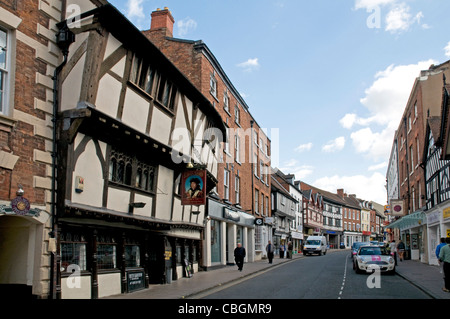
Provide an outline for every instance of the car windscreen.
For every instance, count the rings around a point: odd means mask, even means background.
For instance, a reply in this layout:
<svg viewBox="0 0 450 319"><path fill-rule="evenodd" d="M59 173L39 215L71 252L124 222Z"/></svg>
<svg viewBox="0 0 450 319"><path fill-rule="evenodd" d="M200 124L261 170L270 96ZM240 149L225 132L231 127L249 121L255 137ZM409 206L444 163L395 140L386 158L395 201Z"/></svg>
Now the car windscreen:
<svg viewBox="0 0 450 319"><path fill-rule="evenodd" d="M370 245L370 243L364 242L360 242L358 243L354 243L354 245L353 249L357 249L362 246Z"/></svg>
<svg viewBox="0 0 450 319"><path fill-rule="evenodd" d="M320 245L321 243L321 241L319 240L307 240L306 243L306 245Z"/></svg>
<svg viewBox="0 0 450 319"><path fill-rule="evenodd" d="M389 255L389 254L385 248L379 247L362 247L359 252L359 255Z"/></svg>

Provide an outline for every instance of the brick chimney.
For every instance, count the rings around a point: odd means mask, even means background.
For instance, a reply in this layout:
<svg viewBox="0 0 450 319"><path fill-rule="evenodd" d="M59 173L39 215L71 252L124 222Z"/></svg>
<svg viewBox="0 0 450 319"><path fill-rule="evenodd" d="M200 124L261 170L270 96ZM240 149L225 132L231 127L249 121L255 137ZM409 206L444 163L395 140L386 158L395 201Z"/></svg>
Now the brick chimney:
<svg viewBox="0 0 450 319"><path fill-rule="evenodd" d="M151 26L149 31L151 32L156 31L162 31L166 37L173 37L173 33L174 19L171 13L167 7L166 7L162 10L159 8L151 13Z"/></svg>
<svg viewBox="0 0 450 319"><path fill-rule="evenodd" d="M341 197L343 200L345 196L344 192L344 189L337 189L337 195Z"/></svg>

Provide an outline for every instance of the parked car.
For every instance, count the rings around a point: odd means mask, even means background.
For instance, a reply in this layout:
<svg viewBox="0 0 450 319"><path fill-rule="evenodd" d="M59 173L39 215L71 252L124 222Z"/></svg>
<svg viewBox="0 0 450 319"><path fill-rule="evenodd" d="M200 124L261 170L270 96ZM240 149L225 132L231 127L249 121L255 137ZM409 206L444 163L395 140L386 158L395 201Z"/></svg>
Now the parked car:
<svg viewBox="0 0 450 319"><path fill-rule="evenodd" d="M369 246L370 244L370 242L354 242L352 245L351 249L351 253L350 258L354 258L358 251L361 246Z"/></svg>
<svg viewBox="0 0 450 319"><path fill-rule="evenodd" d="M325 255L327 251L327 246L326 237L324 236L309 236L306 241L303 250L303 255L314 254Z"/></svg>
<svg viewBox="0 0 450 319"><path fill-rule="evenodd" d="M371 273L378 269L382 272L386 272L391 274L395 274L395 262L393 258L387 250L383 247L371 245L372 246L361 246L358 251L353 260L353 268L357 274L362 272Z"/></svg>

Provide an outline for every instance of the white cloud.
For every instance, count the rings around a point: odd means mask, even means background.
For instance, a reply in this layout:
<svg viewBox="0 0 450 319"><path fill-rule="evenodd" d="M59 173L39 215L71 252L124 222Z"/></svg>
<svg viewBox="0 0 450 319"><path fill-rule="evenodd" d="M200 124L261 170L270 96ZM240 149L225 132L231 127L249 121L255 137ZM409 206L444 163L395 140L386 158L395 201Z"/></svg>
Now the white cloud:
<svg viewBox="0 0 450 319"><path fill-rule="evenodd" d="M189 32L194 31L197 27L197 22L189 17L186 18L177 22L178 34L178 35L182 37L187 35Z"/></svg>
<svg viewBox="0 0 450 319"><path fill-rule="evenodd" d="M339 137L329 142L321 148L325 152L332 152L339 151L343 149L345 145L345 137Z"/></svg>
<svg viewBox="0 0 450 319"><path fill-rule="evenodd" d="M302 144L295 148L295 151L300 152L311 150L311 149L313 145L311 142L310 143Z"/></svg>
<svg viewBox="0 0 450 319"><path fill-rule="evenodd" d="M383 205L386 201L386 190L384 186L386 183L386 177L382 173L375 172L370 176L359 175L349 176L340 176L336 175L331 177L325 177L317 179L312 185L318 188L334 193L339 189L343 188L347 194L355 194L358 198L370 201L374 201Z"/></svg>
<svg viewBox="0 0 450 319"><path fill-rule="evenodd" d="M362 118L353 113L348 113L350 114L346 114L340 121L340 124L345 128L350 129L352 128L354 124L365 126L375 121L375 117L366 118Z"/></svg>
<svg viewBox="0 0 450 319"><path fill-rule="evenodd" d="M404 3L400 3L393 8L386 16L386 25L385 30L394 33L398 32L407 31L412 24L416 23L420 24L420 20L424 17L422 12L417 13L414 18L410 12L410 7Z"/></svg>
<svg viewBox="0 0 450 319"><path fill-rule="evenodd" d="M238 64L237 66L244 69L246 71L252 71L258 69L260 66L258 59L258 58L251 59L251 58L246 61Z"/></svg>
<svg viewBox="0 0 450 319"><path fill-rule="evenodd" d="M375 165L370 166L368 169L370 171L375 171L381 169L387 168L388 164L388 162L386 161L383 162Z"/></svg>
<svg viewBox="0 0 450 319"><path fill-rule="evenodd" d="M126 6L126 15L129 19L138 18L145 18L144 10L142 4L144 0L128 0Z"/></svg>
<svg viewBox="0 0 450 319"><path fill-rule="evenodd" d="M450 57L450 42L448 42L447 46L444 48L445 54L447 57Z"/></svg>
<svg viewBox="0 0 450 319"><path fill-rule="evenodd" d="M303 179L311 175L314 171L314 167L307 165L300 165L297 160L293 159L290 160L284 163L283 167L280 168L281 171L286 174L294 174L296 180Z"/></svg>
<svg viewBox="0 0 450 319"><path fill-rule="evenodd" d="M366 9L367 12L370 12L377 7L379 13L388 11L385 15L385 30L394 34L403 32L409 30L412 25L416 23L420 25L421 20L424 16L422 12L420 11L414 15L410 13L411 8L405 1L397 0L355 0L355 9ZM428 29L431 27L425 23L420 26L424 29Z"/></svg>
<svg viewBox="0 0 450 319"><path fill-rule="evenodd" d="M391 65L384 70L377 72L374 81L370 87L365 90L365 96L360 99L360 103L370 112L367 118L360 117L356 114L352 113L347 114L340 120L340 124L345 128L350 129L357 125L365 127L354 131L351 135L352 143L358 153L364 153L372 157L376 160L382 158L389 158L394 133L398 126L403 113L416 77L419 76L421 70L427 70L431 64L437 64L438 62L430 59L426 61L421 61L416 64L404 65ZM380 125L382 129L371 126L375 124Z"/></svg>
<svg viewBox="0 0 450 319"><path fill-rule="evenodd" d="M383 6L388 4L392 4L396 2L398 0L356 0L355 5L355 9L369 9L373 8L377 6Z"/></svg>

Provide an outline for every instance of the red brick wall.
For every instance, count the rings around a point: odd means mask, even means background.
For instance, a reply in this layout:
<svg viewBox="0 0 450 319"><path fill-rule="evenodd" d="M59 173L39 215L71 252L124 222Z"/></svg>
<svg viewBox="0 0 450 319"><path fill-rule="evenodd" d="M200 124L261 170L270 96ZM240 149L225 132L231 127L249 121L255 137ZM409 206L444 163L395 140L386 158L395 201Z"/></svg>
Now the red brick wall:
<svg viewBox="0 0 450 319"><path fill-rule="evenodd" d="M26 198L33 204L43 205L45 201L45 190L33 187L33 176L46 177L46 164L34 162L34 150L45 151L45 142L43 138L35 135L33 125L19 120L11 127L5 130L0 130L0 147L11 152L19 158L12 170L0 169L0 200L8 201L15 197L19 183L23 186ZM36 59L36 53L34 49L20 41L16 39L16 56L14 57L16 66L15 78L11 82L16 90L13 99L14 109L31 115L44 121L46 117L43 111L34 108L35 98L46 100L46 88L36 84L36 72L46 75L47 67L43 61ZM0 0L0 6L23 19L17 30L47 47L49 41L37 34L38 23L47 28L50 20L38 9L38 0L11 1Z"/></svg>
<svg viewBox="0 0 450 319"><path fill-rule="evenodd" d="M210 93L210 76L216 71L207 58L199 51L194 50L194 42L183 42L170 40L165 38L165 30L159 30L152 31L148 30L143 32L178 68L203 94L217 109L226 125L231 129L239 128L250 133L250 121L254 120L250 113L244 111L244 106L239 104L231 92L231 88L228 88L229 94L229 115L224 108L224 93L227 88L226 84L222 81L219 75L215 76L217 83L217 98L213 97ZM267 178L268 185L262 183L260 179L256 178L253 173L250 161L253 157L250 153L250 143L252 143L254 153L259 154L257 166L259 175L259 157L270 167L270 158L260 154L254 142L246 138L245 147L241 147L241 154L245 152L245 158L242 159L241 165L234 161L227 160L227 154L221 150L220 155L223 155L223 163L219 164L218 177L219 182L217 190L220 197L224 198L224 169L227 167L230 172L230 202L235 203L235 183L234 179L239 169L240 183L240 203L243 210L252 211L254 200L254 189L258 189L259 193L259 207L261 207L261 195L268 198L268 215L271 215L270 177ZM237 103L240 107L240 128L235 122L234 108ZM269 155L270 153L270 142L264 135L264 142L269 144ZM254 128L258 133L260 129L255 121ZM229 145L234 145L234 136L230 136L231 144ZM233 153L235 147L230 147L230 153ZM241 142L243 145L243 138Z"/></svg>

